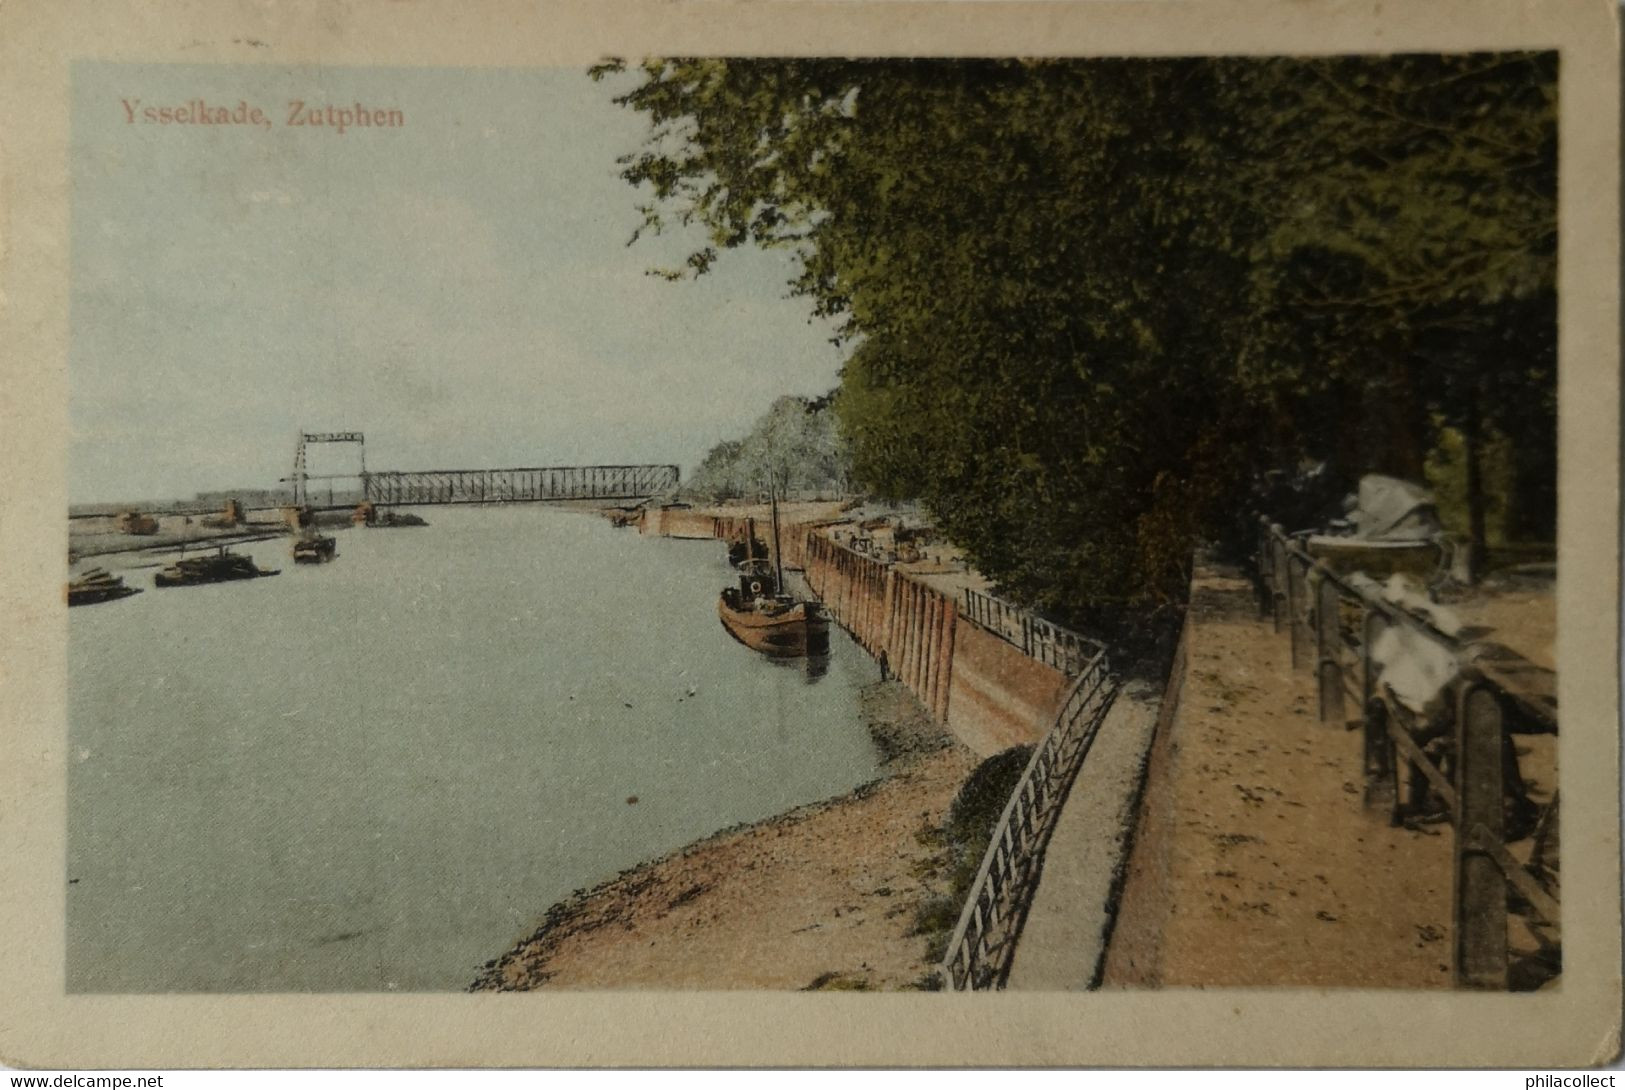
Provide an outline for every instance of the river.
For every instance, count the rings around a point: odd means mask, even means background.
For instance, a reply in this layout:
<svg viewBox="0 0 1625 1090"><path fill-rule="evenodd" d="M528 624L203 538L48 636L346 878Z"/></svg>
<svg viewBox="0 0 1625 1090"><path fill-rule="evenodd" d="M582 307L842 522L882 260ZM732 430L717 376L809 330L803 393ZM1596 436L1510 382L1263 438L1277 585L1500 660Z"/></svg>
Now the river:
<svg viewBox="0 0 1625 1090"><path fill-rule="evenodd" d="M878 775L878 757L860 717L858 694L875 667L836 629L826 673L761 658L730 639L715 617L716 592L730 577L721 543L643 538L587 513L520 507L424 509L429 528L338 531L338 559L323 566L293 566L287 538L240 547L278 577L192 588L152 589L152 557L100 558L144 594L70 611L67 980L70 992L450 990L467 985L482 962L508 948L561 896L720 829L841 793Z"/></svg>

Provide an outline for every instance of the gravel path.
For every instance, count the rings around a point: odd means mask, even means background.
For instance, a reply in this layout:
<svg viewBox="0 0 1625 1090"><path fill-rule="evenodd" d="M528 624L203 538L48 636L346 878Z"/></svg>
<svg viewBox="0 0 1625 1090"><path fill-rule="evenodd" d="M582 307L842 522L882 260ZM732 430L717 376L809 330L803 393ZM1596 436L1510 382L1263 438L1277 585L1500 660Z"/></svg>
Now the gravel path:
<svg viewBox="0 0 1625 1090"><path fill-rule="evenodd" d="M1171 727L1155 744L1143 815L1107 961L1105 986L1234 986L1267 985L1422 988L1448 986L1452 855L1448 827L1391 828L1385 810L1362 807L1361 735L1318 723L1315 687L1309 674L1290 671L1288 639L1258 619L1249 583L1210 572L1194 586L1184 686Z"/></svg>

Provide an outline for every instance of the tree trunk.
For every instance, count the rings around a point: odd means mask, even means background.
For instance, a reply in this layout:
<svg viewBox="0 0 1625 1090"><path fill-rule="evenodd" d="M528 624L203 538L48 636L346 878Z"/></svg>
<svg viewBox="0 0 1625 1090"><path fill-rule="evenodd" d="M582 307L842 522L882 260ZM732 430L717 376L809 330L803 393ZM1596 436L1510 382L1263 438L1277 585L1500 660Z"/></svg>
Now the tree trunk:
<svg viewBox="0 0 1625 1090"><path fill-rule="evenodd" d="M1377 393L1384 408L1381 464L1383 471L1406 480L1420 482L1424 480L1427 445L1425 438L1424 416L1418 403L1413 372L1413 364L1409 353L1392 345L1386 388Z"/></svg>
<svg viewBox="0 0 1625 1090"><path fill-rule="evenodd" d="M1368 381L1363 391L1360 418L1360 443L1364 452L1363 462L1355 475L1376 472L1415 482L1424 481L1427 450L1425 416L1418 402L1412 357L1398 338L1388 337L1381 347L1387 363L1374 363L1373 369L1381 368L1382 381Z"/></svg>
<svg viewBox="0 0 1625 1090"><path fill-rule="evenodd" d="M1511 485L1507 515L1507 537L1520 543L1555 542L1557 509L1556 494L1557 467L1555 421L1554 426L1531 440L1521 437L1513 439L1514 456L1511 460Z"/></svg>

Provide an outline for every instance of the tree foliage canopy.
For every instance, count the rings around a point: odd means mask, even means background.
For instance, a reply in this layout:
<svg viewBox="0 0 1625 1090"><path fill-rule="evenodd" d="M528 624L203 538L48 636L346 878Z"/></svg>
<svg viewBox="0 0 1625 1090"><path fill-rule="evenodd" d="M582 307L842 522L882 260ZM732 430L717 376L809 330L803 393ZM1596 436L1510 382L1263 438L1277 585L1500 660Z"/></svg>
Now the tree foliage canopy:
<svg viewBox="0 0 1625 1090"><path fill-rule="evenodd" d="M650 118L649 140L623 160L623 176L643 193L644 231L699 224L709 240L673 277L703 274L724 250L748 244L791 249L800 259L792 288L851 345L837 406L860 483L888 497L918 497L1005 591L1074 621L1109 628L1182 599L1193 544L1234 527L1258 471L1322 458L1339 484L1376 468L1417 475L1441 423L1496 427L1550 467L1555 444L1556 58L1551 53L1367 58L1221 58L1042 60L668 59L599 66L593 76L638 81L616 99Z"/></svg>

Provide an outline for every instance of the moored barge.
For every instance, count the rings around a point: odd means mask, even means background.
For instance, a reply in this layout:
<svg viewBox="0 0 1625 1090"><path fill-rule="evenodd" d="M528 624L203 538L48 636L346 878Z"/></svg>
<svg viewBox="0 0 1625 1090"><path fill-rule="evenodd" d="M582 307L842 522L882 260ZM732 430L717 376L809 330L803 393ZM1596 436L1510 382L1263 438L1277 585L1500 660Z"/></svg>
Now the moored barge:
<svg viewBox="0 0 1625 1090"><path fill-rule="evenodd" d="M71 606L94 604L118 599L141 593L141 588L130 587L125 584L122 577L114 576L100 567L86 570L80 577L69 582L66 592L67 604Z"/></svg>
<svg viewBox="0 0 1625 1090"><path fill-rule="evenodd" d="M257 567L249 557L228 551L223 545L215 555L183 557L154 575L154 585L160 588L199 585L279 575L279 569L264 570Z"/></svg>

